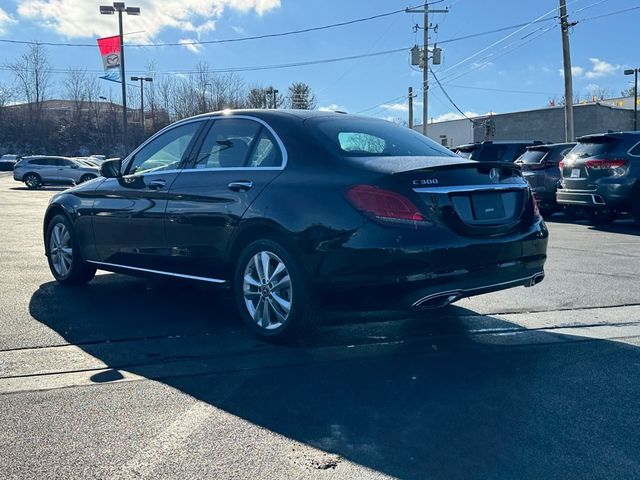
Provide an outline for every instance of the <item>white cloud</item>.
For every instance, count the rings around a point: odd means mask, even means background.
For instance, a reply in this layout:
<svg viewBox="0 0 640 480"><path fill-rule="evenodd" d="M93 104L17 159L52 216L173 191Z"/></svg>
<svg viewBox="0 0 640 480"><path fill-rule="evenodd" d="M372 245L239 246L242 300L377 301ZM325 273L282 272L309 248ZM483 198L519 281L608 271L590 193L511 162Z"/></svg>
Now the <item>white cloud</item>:
<svg viewBox="0 0 640 480"><path fill-rule="evenodd" d="M202 45L198 44L196 44L192 43L197 41L194 39L180 39L179 42L180 44L184 45L185 48L193 53L197 54L201 53L202 47Z"/></svg>
<svg viewBox="0 0 640 480"><path fill-rule="evenodd" d="M408 112L408 104L402 103L394 103L392 104L384 104L380 105L380 108L385 108L383 109L401 112Z"/></svg>
<svg viewBox="0 0 640 480"><path fill-rule="evenodd" d="M144 30L147 38L152 38L165 28L174 28L179 30L200 33L215 29L215 20L220 18L227 8L244 13L253 12L261 15L270 10L280 7L280 0L211 0L207 1L197 0L138 0L135 5L141 7L141 16L126 16L126 31L135 31ZM118 22L111 16L99 14L99 5L106 3L102 0L19 0L18 13L21 17L33 20L40 25L68 38L73 37L104 36L115 34Z"/></svg>
<svg viewBox="0 0 640 480"><path fill-rule="evenodd" d="M578 66L572 66L571 70L572 74L572 77L578 77L583 75L585 71L586 70L582 67ZM559 69L558 71L561 76L564 76L564 71L563 69Z"/></svg>
<svg viewBox="0 0 640 480"><path fill-rule="evenodd" d="M434 118L433 118L432 122L439 122L462 119L466 117L457 112L447 112L449 113L442 114ZM479 116L479 114L475 112L471 111L466 111L465 115L470 118Z"/></svg>
<svg viewBox="0 0 640 480"><path fill-rule="evenodd" d="M603 60L596 58L590 58L589 60L592 64L592 69L585 74L586 78L598 78L615 74L620 68L620 65L614 65L607 62Z"/></svg>
<svg viewBox="0 0 640 480"><path fill-rule="evenodd" d="M331 105L323 106L319 107L318 110L324 112L344 111L348 111L345 107L337 105L338 104L329 104Z"/></svg>
<svg viewBox="0 0 640 480"><path fill-rule="evenodd" d="M4 11L1 7L0 10L0 34L2 34L6 33L7 29L8 26L16 22L15 21L6 11Z"/></svg>

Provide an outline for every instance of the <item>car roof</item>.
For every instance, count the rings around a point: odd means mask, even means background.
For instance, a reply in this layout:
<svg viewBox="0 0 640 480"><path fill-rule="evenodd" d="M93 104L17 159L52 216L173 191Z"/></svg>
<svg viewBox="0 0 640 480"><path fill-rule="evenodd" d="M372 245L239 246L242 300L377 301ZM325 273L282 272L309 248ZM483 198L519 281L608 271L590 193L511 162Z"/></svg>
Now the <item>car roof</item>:
<svg viewBox="0 0 640 480"><path fill-rule="evenodd" d="M527 151L537 151L535 150L544 151L549 151L553 149L559 148L572 147L576 145L576 142L567 142L565 143L553 143L538 145L532 145L527 147Z"/></svg>
<svg viewBox="0 0 640 480"><path fill-rule="evenodd" d="M623 132L610 132L594 134L585 135L577 138L577 141L580 142L586 143L590 140L598 140L606 138L624 138L625 136L629 136L640 137L640 131L625 131Z"/></svg>

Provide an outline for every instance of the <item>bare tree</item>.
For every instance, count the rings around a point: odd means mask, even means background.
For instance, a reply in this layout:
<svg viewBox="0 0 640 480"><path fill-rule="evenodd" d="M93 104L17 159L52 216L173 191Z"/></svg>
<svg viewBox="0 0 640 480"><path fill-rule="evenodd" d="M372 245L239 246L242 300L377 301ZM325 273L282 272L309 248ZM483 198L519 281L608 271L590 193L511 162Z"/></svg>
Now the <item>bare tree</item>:
<svg viewBox="0 0 640 480"><path fill-rule="evenodd" d="M257 86L251 86L247 95L244 103L246 108L259 109L266 109L268 105L266 90L265 88Z"/></svg>
<svg viewBox="0 0 640 480"><path fill-rule="evenodd" d="M317 99L311 88L308 84L301 82L295 82L289 86L287 98L287 104L288 108L296 109L311 110L315 109L317 105Z"/></svg>
<svg viewBox="0 0 640 480"><path fill-rule="evenodd" d="M29 104L29 113L31 122L35 118L39 119L42 109L42 103L46 98L49 92L51 80L52 68L46 56L46 52L43 46L39 44L28 45L28 50L12 63L6 65L13 74L16 80L17 86L17 95Z"/></svg>

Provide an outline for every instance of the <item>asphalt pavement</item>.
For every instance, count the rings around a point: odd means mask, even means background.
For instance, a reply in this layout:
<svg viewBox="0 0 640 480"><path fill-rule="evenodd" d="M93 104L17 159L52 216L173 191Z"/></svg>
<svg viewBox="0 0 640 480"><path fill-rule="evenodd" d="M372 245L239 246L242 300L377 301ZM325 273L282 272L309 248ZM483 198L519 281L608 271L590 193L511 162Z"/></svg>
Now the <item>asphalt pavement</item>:
<svg viewBox="0 0 640 480"><path fill-rule="evenodd" d="M440 311L417 315L400 312L323 312L322 325L311 340L296 346L273 346L256 340L242 328L224 291L188 282L150 281L108 273L99 274L86 288L64 288L53 282L44 257L41 221L53 188L30 191L1 171L0 186L0 478L71 478L280 479L285 478L530 479L639 478L640 462L640 230L625 219L599 229L583 223L567 223L561 214L549 221L550 243L545 282L533 288L517 288L461 301Z"/></svg>

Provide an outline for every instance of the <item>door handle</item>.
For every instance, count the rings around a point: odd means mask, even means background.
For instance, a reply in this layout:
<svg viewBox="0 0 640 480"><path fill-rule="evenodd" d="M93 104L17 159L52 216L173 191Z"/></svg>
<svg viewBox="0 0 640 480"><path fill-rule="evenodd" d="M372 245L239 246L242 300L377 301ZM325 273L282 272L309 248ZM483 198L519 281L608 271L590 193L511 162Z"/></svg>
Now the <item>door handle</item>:
<svg viewBox="0 0 640 480"><path fill-rule="evenodd" d="M236 181L228 184L228 188L233 191L239 192L243 192L247 191L252 188L253 184L251 181Z"/></svg>
<svg viewBox="0 0 640 480"><path fill-rule="evenodd" d="M153 180L149 182L148 181L147 187L152 190L157 190L162 189L165 185L166 181L163 179L156 179L158 180Z"/></svg>

